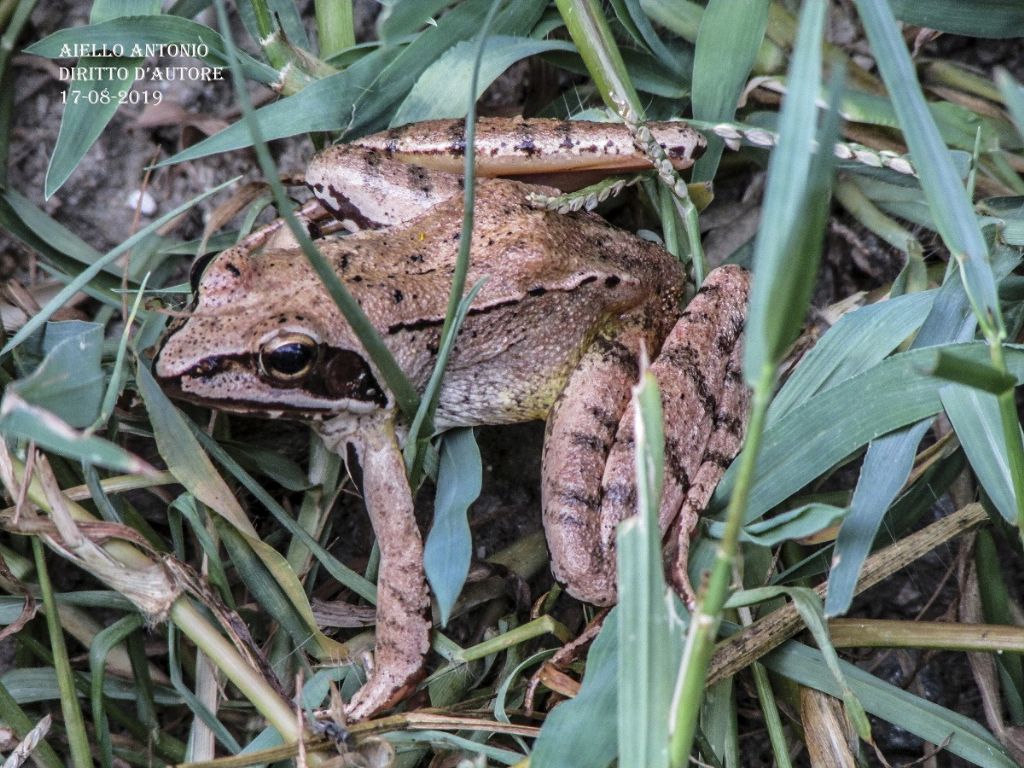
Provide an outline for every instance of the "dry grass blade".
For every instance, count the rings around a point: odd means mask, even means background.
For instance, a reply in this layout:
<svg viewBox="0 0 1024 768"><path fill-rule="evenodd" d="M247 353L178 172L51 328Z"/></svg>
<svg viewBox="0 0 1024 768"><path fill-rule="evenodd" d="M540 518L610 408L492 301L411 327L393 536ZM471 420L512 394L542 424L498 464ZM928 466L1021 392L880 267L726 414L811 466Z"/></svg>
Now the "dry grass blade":
<svg viewBox="0 0 1024 768"><path fill-rule="evenodd" d="M856 591L859 593L877 584L939 546L984 523L989 518L980 504L971 504L869 557L863 567ZM708 679L710 684L736 673L796 634L804 626L794 605L788 604L758 620L734 635L719 643L712 657ZM815 588L819 595L824 596L827 589L827 582Z"/></svg>

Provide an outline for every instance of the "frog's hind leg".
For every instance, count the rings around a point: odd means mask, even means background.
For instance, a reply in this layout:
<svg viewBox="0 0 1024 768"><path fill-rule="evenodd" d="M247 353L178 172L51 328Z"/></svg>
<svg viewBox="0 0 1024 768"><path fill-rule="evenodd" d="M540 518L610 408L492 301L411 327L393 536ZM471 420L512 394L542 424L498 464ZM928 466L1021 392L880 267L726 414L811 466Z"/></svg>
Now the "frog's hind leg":
<svg viewBox="0 0 1024 768"><path fill-rule="evenodd" d="M356 228L377 228L398 225L463 192L462 176L456 174L405 163L382 152L353 144L339 144L326 149L311 160L306 172L306 182L323 207L339 220L352 222Z"/></svg>
<svg viewBox="0 0 1024 768"><path fill-rule="evenodd" d="M636 379L635 356L631 372L622 354L611 355L591 350L549 416L544 462L544 514L554 573L577 598L603 606L615 601L615 535L618 522L636 512L633 415L629 406L630 386ZM677 544L688 537L727 464L739 448L745 424L747 396L740 372L742 331L749 281L745 271L729 267L714 271L667 337L650 369L659 382L666 428L664 484L659 519L662 534L672 526L678 551L685 560L686 548ZM676 557L670 570L675 585L685 598L692 600L684 562Z"/></svg>
<svg viewBox="0 0 1024 768"><path fill-rule="evenodd" d="M682 457L689 454L685 441L697 435L693 425L674 442L666 439L666 459L676 466L666 470L666 485L660 520L666 543L666 572L677 592L692 606L696 598L687 571L690 540L697 523L724 472L741 447L748 417L749 393L742 376L742 336L750 276L742 270L726 267L713 272L703 295L707 301L707 307L690 308L670 335L652 369L662 387L667 435L671 423L700 424L705 431L710 427L700 463L695 472ZM676 389L678 396L677 404L670 408L672 398L666 396L666 388L680 381L688 382L688 386ZM701 401L696 422L687 422L688 414L693 413L692 399ZM714 358L715 364L699 363Z"/></svg>
<svg viewBox="0 0 1024 768"><path fill-rule="evenodd" d="M604 469L631 396L631 388L637 377L640 345L644 335L639 329L628 328L613 337L599 337L585 353L548 415L543 460L542 501L544 524L554 575L578 599L597 605L614 604L616 595L614 538L616 525L622 518L615 513L624 506L618 503L614 512L610 510L602 480Z"/></svg>

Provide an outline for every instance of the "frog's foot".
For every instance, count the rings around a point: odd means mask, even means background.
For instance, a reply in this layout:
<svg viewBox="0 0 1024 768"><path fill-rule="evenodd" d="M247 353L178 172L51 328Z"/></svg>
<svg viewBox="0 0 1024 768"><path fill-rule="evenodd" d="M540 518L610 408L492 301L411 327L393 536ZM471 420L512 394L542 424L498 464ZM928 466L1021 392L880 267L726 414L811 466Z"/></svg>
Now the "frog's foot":
<svg viewBox="0 0 1024 768"><path fill-rule="evenodd" d="M524 710L527 716L533 716L536 694L540 685L546 682L550 688L552 674L564 674L571 664L584 658L589 651L591 645L603 627L610 609L604 609L597 614L577 637L564 645L533 674L527 684L524 701ZM575 685L580 685L572 680Z"/></svg>
<svg viewBox="0 0 1024 768"><path fill-rule="evenodd" d="M345 711L349 720L363 719L397 703L410 693L423 675L424 663L430 644L429 598L423 567L423 549L421 536L415 520L411 495L406 479L404 464L390 420L361 429L350 443L355 449L361 466L365 501L381 552L377 591L376 636L373 667L368 681L347 704Z"/></svg>
<svg viewBox="0 0 1024 768"><path fill-rule="evenodd" d="M604 606L615 601L615 538L617 523L636 512L633 413L628 407L630 386L636 379L635 357L628 347L608 346L632 337L624 330L614 342L597 343L584 357L549 416L547 440L545 446L543 500L545 524L555 574L576 598ZM741 340L749 282L748 273L734 266L714 270L669 334L650 369L660 384L665 426L665 471L659 522L662 533L675 525L676 541L687 539L722 473L740 446L746 419L747 393L741 376ZM670 572L684 599L693 600L685 573L687 548L678 546Z"/></svg>

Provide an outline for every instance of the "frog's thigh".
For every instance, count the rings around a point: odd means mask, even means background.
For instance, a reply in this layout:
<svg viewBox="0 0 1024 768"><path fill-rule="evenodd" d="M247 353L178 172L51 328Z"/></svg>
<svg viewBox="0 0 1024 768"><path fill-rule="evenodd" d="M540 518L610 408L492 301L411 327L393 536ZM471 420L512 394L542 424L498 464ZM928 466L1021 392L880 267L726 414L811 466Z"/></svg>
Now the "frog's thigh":
<svg viewBox="0 0 1024 768"><path fill-rule="evenodd" d="M665 428L665 477L659 520L663 534L671 525L674 534L669 569L676 590L691 603L694 596L685 572L689 538L716 485L741 445L747 416L748 392L742 378L742 337L749 287L749 274L737 267L724 267L713 271L670 333L651 369L661 389ZM609 471L632 477L632 450L620 452L618 442L609 461Z"/></svg>
<svg viewBox="0 0 1024 768"><path fill-rule="evenodd" d="M397 225L424 213L439 204L462 193L463 187L460 175L408 164L354 144L339 144L328 148L314 157L306 168L306 182L322 205L340 220L352 220L359 228L373 228Z"/></svg>
<svg viewBox="0 0 1024 768"><path fill-rule="evenodd" d="M642 331L627 327L613 338L599 337L584 354L548 416L543 460L542 501L544 524L554 575L576 598L598 605L611 604L615 599L614 549L610 549L602 522L602 476L621 418L629 403L631 388L637 377L637 364Z"/></svg>
<svg viewBox="0 0 1024 768"><path fill-rule="evenodd" d="M361 719L397 702L408 693L421 676L426 655L429 649L429 601L423 566L423 548L420 533L416 524L411 494L406 478L404 463L389 420L361 433L350 443L355 447L362 470L365 501L381 552L377 589L376 634L373 669L369 679L347 705L347 716L352 719Z"/></svg>
<svg viewBox="0 0 1024 768"><path fill-rule="evenodd" d="M650 369L659 381L666 427L664 485L659 521L662 532L675 523L680 536L688 536L721 475L741 443L746 414L746 391L741 378L741 341L749 281L745 271L729 267L713 271L700 292L671 331ZM549 417L549 438L545 450L545 485L559 483L556 494L548 493L543 507L555 575L566 583L572 594L591 603L606 604L615 601L615 536L618 523L636 511L633 414L628 408L629 387L636 378L635 372L626 376L627 386L613 385L584 368L570 380L570 386L578 381L579 392L606 390L606 402L616 402L621 418L615 426L604 423L591 447L573 433L592 416L585 393L569 417L564 412L572 400L568 391L559 402L560 410ZM685 578L674 580L684 596L693 596ZM572 485L565 483L563 465L575 469ZM685 573L685 563L677 557L673 571ZM551 439L561 432L564 439Z"/></svg>

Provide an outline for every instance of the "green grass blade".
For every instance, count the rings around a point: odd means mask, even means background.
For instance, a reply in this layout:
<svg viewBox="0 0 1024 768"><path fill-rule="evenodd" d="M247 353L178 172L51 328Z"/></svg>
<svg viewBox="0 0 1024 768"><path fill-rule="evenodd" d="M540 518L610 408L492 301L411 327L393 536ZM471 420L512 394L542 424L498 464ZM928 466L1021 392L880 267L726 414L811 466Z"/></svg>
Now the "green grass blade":
<svg viewBox="0 0 1024 768"><path fill-rule="evenodd" d="M945 750L985 768L1014 768L1017 764L989 732L973 720L893 686L846 662L840 662L840 668L851 689L868 713L895 724L929 742L944 745ZM768 668L797 682L837 696L842 694L818 651L791 641L761 660Z"/></svg>
<svg viewBox="0 0 1024 768"><path fill-rule="evenodd" d="M340 52L355 45L355 35L352 0L316 0L315 9L319 46L319 55L321 59L328 59Z"/></svg>
<svg viewBox="0 0 1024 768"><path fill-rule="evenodd" d="M983 364L973 361L960 360L956 355L939 349L928 371L933 376L998 396L1011 392L1017 384L1014 377L990 364Z"/></svg>
<svg viewBox="0 0 1024 768"><path fill-rule="evenodd" d="M92 425L98 414L103 394L104 373L101 367L101 358L103 342L103 327L96 323L75 323L73 330L52 347L40 364L29 374L11 383L6 391L17 394L31 405L48 411L76 429Z"/></svg>
<svg viewBox="0 0 1024 768"><path fill-rule="evenodd" d="M4 683L0 683L0 718L11 727L16 738L23 740L35 725L25 713L14 697L10 693ZM64 768L65 764L57 755L52 746L43 739L35 748L33 755L34 762L40 768Z"/></svg>
<svg viewBox="0 0 1024 768"><path fill-rule="evenodd" d="M769 0L759 0L738 3L733 0L711 0L701 18L701 23L696 42L691 99L694 119L717 123L733 120L740 95L749 75L764 37L768 16ZM693 181L712 181L717 170L724 144L720 138L709 134L707 151L696 161L693 173ZM730 51L728 56L721 55L724 50Z"/></svg>
<svg viewBox="0 0 1024 768"><path fill-rule="evenodd" d="M888 0L897 19L908 24L959 35L998 39L1019 37L1024 26L1024 8L1015 0L972 0L968 3L958 0L929 0L925 3L918 0Z"/></svg>
<svg viewBox="0 0 1024 768"><path fill-rule="evenodd" d="M182 674L182 668L178 657L179 653L177 645L177 630L170 626L168 632L169 636L168 649L168 664L172 685L194 716L200 720L213 733L215 737L232 755L240 752L240 745L231 733L203 703L187 685Z"/></svg>
<svg viewBox="0 0 1024 768"><path fill-rule="evenodd" d="M237 573L252 595L258 595L260 608L287 633L296 649L304 649L314 638L304 620L280 585L279 581L263 563L259 553L251 546L249 541L225 520L219 518L217 529Z"/></svg>
<svg viewBox="0 0 1024 768"><path fill-rule="evenodd" d="M129 474L155 475L155 471L149 464L114 443L94 435L76 430L58 417L46 410L29 404L15 392L8 389L0 402L0 433L12 438L20 438L33 441L40 447L71 459L105 467L114 471Z"/></svg>
<svg viewBox="0 0 1024 768"><path fill-rule="evenodd" d="M839 522L847 512L845 508L818 502L813 502L775 515L768 519L745 526L741 535L741 541L754 543L766 547L772 547L785 541L809 537ZM708 534L713 538L720 538L724 527L721 522L713 522L708 527Z"/></svg>
<svg viewBox="0 0 1024 768"><path fill-rule="evenodd" d="M640 100L600 5L596 0L556 0L557 7L604 103L615 112L619 111L618 103L628 105L641 121L644 114Z"/></svg>
<svg viewBox="0 0 1024 768"><path fill-rule="evenodd" d="M74 674L67 653L67 649L45 558L45 550L39 537L32 537L32 544L37 576L46 614L46 622L60 696L61 709L71 754L71 765L75 768L92 768L89 740L75 686Z"/></svg>
<svg viewBox="0 0 1024 768"><path fill-rule="evenodd" d="M643 10L639 0L622 0L628 14L628 18L642 38L644 44L649 48L656 58L660 69L667 71L675 79L687 78L688 74L685 58L668 47L660 38L654 28L649 17Z"/></svg>
<svg viewBox="0 0 1024 768"><path fill-rule="evenodd" d="M381 40L387 40L410 35L416 32L433 19L438 13L451 4L451 0L400 0L385 6L378 24Z"/></svg>
<svg viewBox="0 0 1024 768"><path fill-rule="evenodd" d="M87 58L79 59L78 66L95 70L108 69L109 75L93 79L72 81L66 92L66 102L56 144L46 174L44 186L44 195L47 200L65 183L92 145L101 134L119 108L119 94L130 90L135 79L135 69L143 59L129 58Z"/></svg>
<svg viewBox="0 0 1024 768"><path fill-rule="evenodd" d="M109 725L104 711L103 692L106 658L111 649L125 640L128 635L143 626L144 620L140 614L131 614L120 619L107 627L95 636L89 650L89 660L91 683L90 695L91 715L98 737L101 764L106 768L113 766L113 752Z"/></svg>
<svg viewBox="0 0 1024 768"><path fill-rule="evenodd" d="M841 317L818 341L806 355L774 399L769 411L769 425L814 395L869 369L884 359L902 342L914 334L925 320L935 299L935 291L929 291L897 297L880 303L862 307Z"/></svg>
<svg viewBox="0 0 1024 768"><path fill-rule="evenodd" d="M618 726L619 764L664 768L668 766L669 711L672 694L673 675L681 652L681 632L670 626L669 599L664 578L658 515L661 495L664 455L663 420L660 393L653 375L646 371L632 393L635 420L637 499L638 513L620 524L617 534L618 592L619 604Z"/></svg>
<svg viewBox="0 0 1024 768"><path fill-rule="evenodd" d="M790 598L813 637L823 660L839 689L848 715L855 726L860 737L866 741L871 741L870 727L864 709L849 685L835 649L831 642L820 598L812 588L762 587L738 593L729 603L730 607L747 606L777 598L784 595Z"/></svg>
<svg viewBox="0 0 1024 768"><path fill-rule="evenodd" d="M1015 625L1013 613L1014 601L1003 572L1006 559L1000 556L992 531L982 528L976 534L973 560L977 571L977 583L985 622L1009 626ZM1018 653L999 653L994 656L1000 671L1000 681L1011 720L1016 726L1024 722L1024 661Z"/></svg>
<svg viewBox="0 0 1024 768"><path fill-rule="evenodd" d="M359 596L371 603L376 603L376 591L374 585L336 559L305 531L293 517L247 472L214 439L202 432L194 422L187 420L187 427L208 453L233 476L272 514L279 525L297 539L312 552L318 561L332 577Z"/></svg>
<svg viewBox="0 0 1024 768"><path fill-rule="evenodd" d="M867 452L849 511L837 536L826 600L826 613L829 617L845 614L852 601L863 562L870 552L885 514L908 478L913 467L916 449L931 425L932 419L924 419L919 423L872 441Z"/></svg>
<svg viewBox="0 0 1024 768"><path fill-rule="evenodd" d="M798 331L802 322L816 271L827 200L828 174L821 174L819 179L812 178L822 55L822 35L825 16L825 3L812 2L804 6L797 46L787 77L788 90L779 121L779 143L770 160L769 173L754 258L755 271L745 332L744 353L744 374L749 386L758 381L766 368L774 366ZM779 306L787 306L787 312L777 312Z"/></svg>
<svg viewBox="0 0 1024 768"><path fill-rule="evenodd" d="M327 638L319 631L303 587L283 556L261 540L232 493L194 437L183 417L159 388L148 369L140 363L136 368L136 381L149 415L159 452L172 473L194 496L216 512L246 538L248 544L257 552L267 569L273 574L306 625L308 632L316 641L318 654L327 656L341 653L337 643Z"/></svg>
<svg viewBox="0 0 1024 768"><path fill-rule="evenodd" d="M817 395L772 424L766 431L746 519L755 519L881 435L937 414L941 408L939 389L947 384L924 373L934 356L934 349L921 349L895 355L869 370ZM988 362L988 346L981 341L947 346L963 359ZM1005 345L1007 369L1020 383L1024 378L1024 346ZM735 463L716 491L716 499L727 498L735 481ZM849 407L851 402L859 403L857 410Z"/></svg>
<svg viewBox="0 0 1024 768"><path fill-rule="evenodd" d="M1018 134L1024 137L1024 93L1018 83L1006 70L1000 68L995 71L995 79Z"/></svg>
<svg viewBox="0 0 1024 768"><path fill-rule="evenodd" d="M216 194L235 182L233 178L182 204L145 227L105 254L76 276L16 333L0 350L0 357L4 356L30 336L58 310L64 306L74 294L81 290L97 276L102 270L145 238L156 232L159 228L200 202Z"/></svg>
<svg viewBox="0 0 1024 768"><path fill-rule="evenodd" d="M971 304L988 338L1005 335L994 278L988 260L988 251L969 198L952 162L920 89L908 51L886 0L857 0L856 4L903 131L929 207L933 214L941 237L958 263Z"/></svg>
<svg viewBox="0 0 1024 768"><path fill-rule="evenodd" d="M391 121L391 127L431 119L464 117L467 110L466 94L462 88L451 88L451 83L469 82L476 58L477 44L471 41L462 41L453 46L424 71L399 107ZM550 40L536 40L526 37L488 36L475 93L477 99L508 67L525 58L552 51L575 51L574 46L566 41Z"/></svg>

